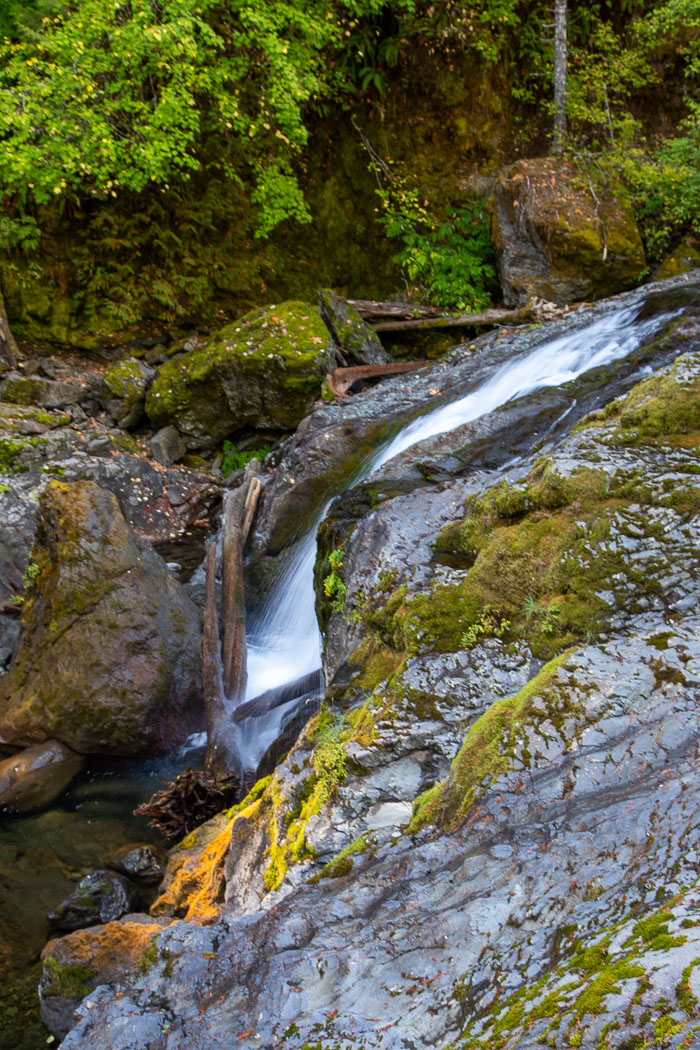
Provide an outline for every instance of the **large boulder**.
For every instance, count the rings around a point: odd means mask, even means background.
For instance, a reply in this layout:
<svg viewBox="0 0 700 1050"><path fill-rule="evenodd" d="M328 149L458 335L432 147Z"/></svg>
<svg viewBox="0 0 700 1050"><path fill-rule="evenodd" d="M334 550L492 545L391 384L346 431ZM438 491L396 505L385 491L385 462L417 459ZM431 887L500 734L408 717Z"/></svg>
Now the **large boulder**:
<svg viewBox="0 0 700 1050"><path fill-rule="evenodd" d="M0 809L15 812L25 812L46 807L64 791L84 765L85 759L55 739L42 744L36 745L0 762Z"/></svg>
<svg viewBox="0 0 700 1050"><path fill-rule="evenodd" d="M562 305L580 300L602 298L632 287L646 269L643 247L625 188L613 179L584 175L570 164L554 157L518 161L500 177L491 201L492 227L505 303L510 306L524 305L532 296Z"/></svg>
<svg viewBox="0 0 700 1050"><path fill-rule="evenodd" d="M53 736L79 752L122 755L161 752L182 742L191 731L201 727L201 635L198 611L150 545L136 536L126 524L115 497L91 482L64 483L52 482L40 498L37 536L26 578L31 585L25 603L20 640L9 671L0 685L0 741L14 745L31 745Z"/></svg>
<svg viewBox="0 0 700 1050"><path fill-rule="evenodd" d="M163 365L147 397L146 408L149 417L156 426L175 425L189 448L209 447L243 426L292 430L310 410L320 391L324 376L333 367L334 343L317 306L297 301L288 302L256 310L222 329L206 344L174 358Z"/></svg>

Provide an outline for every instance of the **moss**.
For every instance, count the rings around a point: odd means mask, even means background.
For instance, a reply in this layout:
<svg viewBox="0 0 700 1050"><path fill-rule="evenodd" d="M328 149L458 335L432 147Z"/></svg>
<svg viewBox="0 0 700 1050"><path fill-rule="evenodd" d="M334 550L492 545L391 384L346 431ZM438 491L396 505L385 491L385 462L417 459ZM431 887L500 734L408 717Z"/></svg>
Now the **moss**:
<svg viewBox="0 0 700 1050"><path fill-rule="evenodd" d="M243 800L232 807L228 810L226 815L229 820L263 796L272 779L272 774L257 781Z"/></svg>
<svg viewBox="0 0 700 1050"><path fill-rule="evenodd" d="M91 991L95 984L96 972L87 966L77 965L62 965L54 957L49 955L44 960L44 976L49 978L48 982L43 984L42 993L45 997L59 997L71 999L82 999Z"/></svg>
<svg viewBox="0 0 700 1050"><path fill-rule="evenodd" d="M316 874L307 881L312 885L323 879L342 877L350 872L354 865L352 857L365 854L369 848L367 840L364 836L360 836L343 849L340 853L329 862Z"/></svg>
<svg viewBox="0 0 700 1050"><path fill-rule="evenodd" d="M12 404L27 406L32 404L38 400L46 384L40 379L17 375L9 377L3 382L3 399Z"/></svg>
<svg viewBox="0 0 700 1050"><path fill-rule="evenodd" d="M547 719L557 726L562 724L563 716L568 710L564 690L551 690L550 686L572 649L551 660L515 697L495 702L471 727L459 752L451 764L449 776L444 784L431 789L417 801L409 831L414 832L427 824L436 824L448 828L455 827L465 818L471 807L497 777L508 770L516 754L519 736L530 727L534 720Z"/></svg>
<svg viewBox="0 0 700 1050"><path fill-rule="evenodd" d="M617 424L606 439L609 443L620 442L626 445L656 445L696 449L700 441L700 377L695 376L689 379L684 376L685 362L681 357L668 369L642 380L626 395L613 401L593 417L580 426L593 427L613 421Z"/></svg>
<svg viewBox="0 0 700 1050"><path fill-rule="evenodd" d="M145 974L149 973L158 960L159 953L158 950L158 943L160 934L156 933L143 953L136 966L140 972Z"/></svg>

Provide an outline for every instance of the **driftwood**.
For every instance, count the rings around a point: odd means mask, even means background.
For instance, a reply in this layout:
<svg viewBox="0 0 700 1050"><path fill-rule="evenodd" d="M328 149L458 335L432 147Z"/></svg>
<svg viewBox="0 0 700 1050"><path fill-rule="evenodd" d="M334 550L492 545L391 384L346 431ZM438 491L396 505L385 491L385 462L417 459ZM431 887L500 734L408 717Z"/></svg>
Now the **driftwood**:
<svg viewBox="0 0 700 1050"><path fill-rule="evenodd" d="M238 700L245 691L246 675L246 644L244 624L244 594L242 525L247 492L239 490L227 494L225 502L222 527L222 576L221 617L223 624L223 635L222 654L224 694L230 701Z"/></svg>
<svg viewBox="0 0 700 1050"><path fill-rule="evenodd" d="M149 824L158 830L167 838L173 841L180 839L214 815L235 802L240 794L241 784L238 775L230 773L218 777L210 772L188 768L173 781L167 783L146 802L139 805L134 813L149 818Z"/></svg>
<svg viewBox="0 0 700 1050"><path fill-rule="evenodd" d="M394 362L386 364L353 366L336 368L333 372L327 374L326 378L329 386L334 395L341 399L345 398L350 387L358 380L366 379L402 373L415 370L425 366L427 362L422 360L409 362Z"/></svg>
<svg viewBox="0 0 700 1050"><path fill-rule="evenodd" d="M205 765L208 770L227 770L239 765L235 747L235 735L232 725L233 710L245 691L246 677L246 646L244 618L243 550L250 530L261 489L259 479L252 477L238 489L227 495L223 518L221 548L221 618L218 611L216 590L217 556L216 542L211 544L207 556L202 648L204 697L207 720L207 750Z"/></svg>

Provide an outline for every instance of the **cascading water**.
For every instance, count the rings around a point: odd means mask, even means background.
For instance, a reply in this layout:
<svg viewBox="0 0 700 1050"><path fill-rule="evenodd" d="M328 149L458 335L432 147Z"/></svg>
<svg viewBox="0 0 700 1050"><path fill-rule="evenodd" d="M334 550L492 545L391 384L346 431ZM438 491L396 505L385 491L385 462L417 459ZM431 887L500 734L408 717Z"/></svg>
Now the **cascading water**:
<svg viewBox="0 0 700 1050"><path fill-rule="evenodd" d="M460 427L520 397L540 389L568 383L588 371L626 357L650 339L677 311L667 311L638 322L643 303L612 312L583 328L544 342L528 353L501 366L478 389L407 424L396 437L371 454L345 487L350 488L414 445ZM301 697L284 696L284 687L321 668L321 638L316 618L313 579L317 530L328 509L330 500L322 507L309 531L301 538L266 601L264 610L250 631L248 651L248 679L246 700L265 692L273 699L277 689L284 702L268 701L267 718L245 718L238 729L239 745L246 767L254 768Z"/></svg>

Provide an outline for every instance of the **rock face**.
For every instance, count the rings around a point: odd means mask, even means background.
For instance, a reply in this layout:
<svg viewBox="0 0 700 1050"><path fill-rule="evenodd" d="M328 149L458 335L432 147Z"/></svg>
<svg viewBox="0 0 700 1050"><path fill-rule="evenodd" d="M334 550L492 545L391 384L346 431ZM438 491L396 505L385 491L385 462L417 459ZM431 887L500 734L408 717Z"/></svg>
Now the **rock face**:
<svg viewBox="0 0 700 1050"><path fill-rule="evenodd" d="M290 301L278 305L257 310L222 329L206 344L163 365L147 397L146 407L150 419L157 426L172 424L178 429L188 448L209 447L244 426L282 430L294 428L311 408L314 400L319 394L324 376L333 367L334 343L317 307L302 302Z"/></svg>
<svg viewBox="0 0 700 1050"><path fill-rule="evenodd" d="M518 161L501 177L491 202L493 233L505 303L510 306L524 305L532 296L562 305L580 300L602 298L631 287L641 278L646 266L643 246L624 188L618 183L579 173L569 163L549 158Z"/></svg>
<svg viewBox="0 0 700 1050"><path fill-rule="evenodd" d="M538 1047L691 1046L696 1031L700 937L698 930L700 624L698 604L700 534L696 452L700 434L700 294L689 282L683 314L648 330L648 345L614 366L615 382L601 374L489 414L478 427L412 447L334 503L321 541L317 588L325 633L326 702L284 762L235 809L219 815L173 851L156 912L176 921L160 934L157 958L147 974L129 957L79 1009L65 1050L131 1050L140 1046L224 1050L235 1032L237 1045L295 1050ZM328 545L342 548L343 610L332 609L322 585ZM424 394L467 383L467 364L456 361L426 377ZM377 395L398 412L400 382ZM499 365L497 341L484 344L490 370ZM303 460L304 436L280 459L280 473L291 454ZM343 425L323 409L320 432ZM471 390L482 378L472 362ZM515 343L530 349L531 332ZM313 422L304 430L313 447Z"/></svg>
<svg viewBox="0 0 700 1050"><path fill-rule="evenodd" d="M78 752L125 755L168 750L201 725L201 681L200 628L198 612L152 548L129 530L114 496L90 482L56 483L49 484L41 497L38 533L29 570L31 590L25 603L21 638L9 672L0 684L0 739L14 745L35 743L54 736Z"/></svg>

